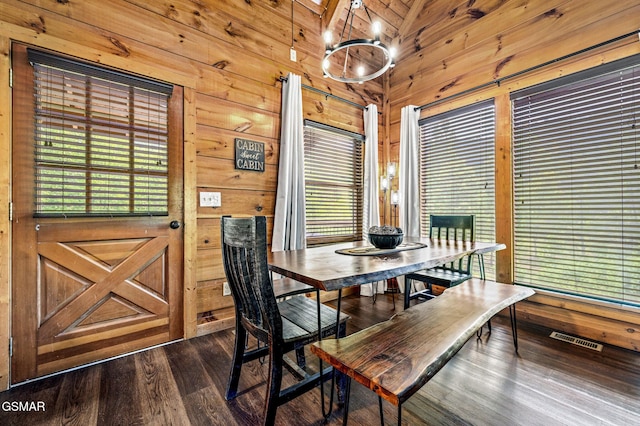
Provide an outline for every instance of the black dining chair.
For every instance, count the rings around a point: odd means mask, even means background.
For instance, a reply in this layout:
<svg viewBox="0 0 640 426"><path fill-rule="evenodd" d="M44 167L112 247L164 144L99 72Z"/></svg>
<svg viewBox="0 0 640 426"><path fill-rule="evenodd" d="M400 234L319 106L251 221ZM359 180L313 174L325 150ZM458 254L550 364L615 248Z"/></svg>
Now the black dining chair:
<svg viewBox="0 0 640 426"><path fill-rule="evenodd" d="M432 285L438 285L446 288L454 286L472 278L472 256L470 255L441 266L405 275L405 310L409 305L409 301L417 298L428 299L435 297ZM466 241L475 242L475 215L430 215L430 227L429 238L441 240ZM411 294L414 280L424 283L425 289ZM481 274L484 275L483 261L479 258L481 269Z"/></svg>
<svg viewBox="0 0 640 426"><path fill-rule="evenodd" d="M288 367L284 356L289 352L303 350L304 346L325 337L336 335L340 337L345 335L347 316L341 313L339 320L335 310L302 295L296 296L277 302L268 268L267 253L266 220L263 216L248 218L223 217L221 221L222 253L225 273L231 289L235 305L236 322L234 351L229 381L225 399L230 400L236 398L242 364L269 355L268 383L263 414L263 425L274 425L277 407L315 387L332 374L330 368L314 375L305 374L300 382L282 390L283 367ZM251 349L246 346L247 335L251 335L260 343L257 348ZM295 377L301 372L299 366L291 366Z"/></svg>

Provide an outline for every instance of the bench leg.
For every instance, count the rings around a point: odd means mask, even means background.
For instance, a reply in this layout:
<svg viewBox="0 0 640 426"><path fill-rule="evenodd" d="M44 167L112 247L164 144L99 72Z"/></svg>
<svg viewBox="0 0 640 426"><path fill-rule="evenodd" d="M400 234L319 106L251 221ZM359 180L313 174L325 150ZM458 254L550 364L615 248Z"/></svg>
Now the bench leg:
<svg viewBox="0 0 640 426"><path fill-rule="evenodd" d="M476 333L477 338L480 339L482 335L483 327L482 325ZM486 324L488 328L488 333L490 334L492 330L491 321L491 319L489 319Z"/></svg>
<svg viewBox="0 0 640 426"><path fill-rule="evenodd" d="M513 340L515 349L515 352L518 353L518 348L517 329L516 308L515 304L513 304L509 306L510 319L512 331Z"/></svg>
<svg viewBox="0 0 640 426"><path fill-rule="evenodd" d="M381 426L384 426L384 419L383 406L382 397L378 395L379 414L380 418ZM402 418L402 406L400 403L398 406L397 418L397 422L398 426L401 426ZM346 426L346 423L342 423L345 424Z"/></svg>

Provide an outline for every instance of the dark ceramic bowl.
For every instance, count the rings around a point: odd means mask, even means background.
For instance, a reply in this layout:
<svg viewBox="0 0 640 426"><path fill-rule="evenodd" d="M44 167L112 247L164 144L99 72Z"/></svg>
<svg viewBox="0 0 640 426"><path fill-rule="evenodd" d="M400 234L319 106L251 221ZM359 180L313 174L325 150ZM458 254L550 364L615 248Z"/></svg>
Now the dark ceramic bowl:
<svg viewBox="0 0 640 426"><path fill-rule="evenodd" d="M369 233L369 239L372 245L379 249L391 249L395 248L402 243L403 239L403 233L393 234L379 234Z"/></svg>

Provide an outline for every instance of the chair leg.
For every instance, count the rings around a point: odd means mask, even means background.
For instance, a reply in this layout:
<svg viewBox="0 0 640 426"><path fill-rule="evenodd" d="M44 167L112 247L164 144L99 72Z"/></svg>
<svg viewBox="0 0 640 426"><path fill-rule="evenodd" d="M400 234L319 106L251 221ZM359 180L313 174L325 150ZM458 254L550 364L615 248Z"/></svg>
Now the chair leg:
<svg viewBox="0 0 640 426"><path fill-rule="evenodd" d="M295 350L296 354L296 361L298 366L303 369L306 369L306 359L304 350L304 346Z"/></svg>
<svg viewBox="0 0 640 426"><path fill-rule="evenodd" d="M283 355L284 355L272 342L269 355L270 360L269 365L268 385L263 418L263 425L267 426L274 425L277 409L279 405L279 399L282 381Z"/></svg>
<svg viewBox="0 0 640 426"><path fill-rule="evenodd" d="M379 396L378 397L379 412L380 418L381 426L384 426L384 416L382 402L382 398L383 397Z"/></svg>
<svg viewBox="0 0 640 426"><path fill-rule="evenodd" d="M236 320L236 328L234 350L231 370L225 398L226 400L230 400L236 397L243 360L244 351L247 337L247 333L243 326L240 324L239 320Z"/></svg>

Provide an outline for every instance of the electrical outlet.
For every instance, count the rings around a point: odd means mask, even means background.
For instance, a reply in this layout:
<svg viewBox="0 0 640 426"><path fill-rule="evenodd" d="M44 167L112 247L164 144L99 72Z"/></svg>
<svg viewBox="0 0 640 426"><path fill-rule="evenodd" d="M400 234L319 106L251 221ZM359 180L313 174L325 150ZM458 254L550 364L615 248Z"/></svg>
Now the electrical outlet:
<svg viewBox="0 0 640 426"><path fill-rule="evenodd" d="M297 54L296 50L292 47L291 46L290 53L290 59L292 62L296 62L297 58Z"/></svg>
<svg viewBox="0 0 640 426"><path fill-rule="evenodd" d="M221 192L200 192L200 207L221 207Z"/></svg>
<svg viewBox="0 0 640 426"><path fill-rule="evenodd" d="M228 282L224 282L223 285L223 296L227 296L231 295L231 291Z"/></svg>

